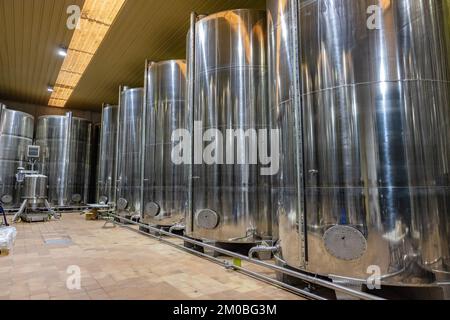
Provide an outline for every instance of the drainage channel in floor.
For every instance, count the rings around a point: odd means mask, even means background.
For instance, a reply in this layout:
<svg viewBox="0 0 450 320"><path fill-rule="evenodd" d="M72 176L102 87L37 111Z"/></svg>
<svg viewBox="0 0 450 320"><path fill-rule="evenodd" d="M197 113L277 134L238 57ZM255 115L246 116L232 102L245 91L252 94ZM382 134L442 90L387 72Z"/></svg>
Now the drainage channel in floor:
<svg viewBox="0 0 450 320"><path fill-rule="evenodd" d="M44 240L44 243L49 246L69 246L73 244L73 242L70 236L58 235L60 236L47 236L49 237L43 236Z"/></svg>

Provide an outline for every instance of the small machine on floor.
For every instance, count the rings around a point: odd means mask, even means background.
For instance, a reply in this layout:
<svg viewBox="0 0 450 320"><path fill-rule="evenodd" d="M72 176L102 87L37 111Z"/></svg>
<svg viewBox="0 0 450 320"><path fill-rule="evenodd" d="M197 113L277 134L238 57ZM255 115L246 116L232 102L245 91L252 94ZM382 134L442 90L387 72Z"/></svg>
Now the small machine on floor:
<svg viewBox="0 0 450 320"><path fill-rule="evenodd" d="M60 215L54 212L48 202L48 177L39 173L38 171L34 170L37 159L40 157L40 146L29 145L27 155L31 170L26 170L25 168L19 167L16 176L16 180L21 186L22 193L21 191L23 201L18 212L14 215L13 222L17 222L21 220L25 222L44 222L49 220L52 218L59 219Z"/></svg>

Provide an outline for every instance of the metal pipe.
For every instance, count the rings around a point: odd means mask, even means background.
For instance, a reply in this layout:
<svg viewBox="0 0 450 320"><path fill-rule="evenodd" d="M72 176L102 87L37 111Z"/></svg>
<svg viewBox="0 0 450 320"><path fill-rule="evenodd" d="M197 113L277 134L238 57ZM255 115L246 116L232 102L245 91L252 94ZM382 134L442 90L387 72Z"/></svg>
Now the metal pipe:
<svg viewBox="0 0 450 320"><path fill-rule="evenodd" d="M249 252L248 257L251 259L253 259L255 253L276 253L280 251L280 246L276 245L278 246L257 246L250 249Z"/></svg>
<svg viewBox="0 0 450 320"><path fill-rule="evenodd" d="M232 265L227 261L219 259L197 251L193 249L187 248L183 246L178 244L164 239L159 236L153 235L131 227L122 223L115 221L109 221L122 227L144 235L170 245L178 249L189 252L193 254L219 264L226 268L233 269L244 274L248 275L257 279L282 288L292 292L299 295L309 298L317 300L328 300L324 298L309 292L305 290L300 289L263 275L238 266Z"/></svg>
<svg viewBox="0 0 450 320"><path fill-rule="evenodd" d="M248 275L268 282L281 287L287 290L292 291L295 293L298 293L312 299L317 300L329 300L315 294L309 292L305 290L299 289L293 286L289 285L277 280L249 270L241 267L235 266L233 266L233 268Z"/></svg>
<svg viewBox="0 0 450 320"><path fill-rule="evenodd" d="M141 217L140 214L140 213L136 214L135 214L130 217L131 220L135 221L139 221Z"/></svg>
<svg viewBox="0 0 450 320"><path fill-rule="evenodd" d="M257 260L252 259L246 256L236 253L211 245L189 238L164 231L150 226L135 222L129 219L110 213L108 215L125 222L146 228L161 235L172 237L205 248L216 251L216 252L248 262L297 278L304 281L334 290L344 293L353 297L365 300L384 300L382 298L369 294L355 290L317 278L291 270Z"/></svg>
<svg viewBox="0 0 450 320"><path fill-rule="evenodd" d="M177 224L169 228L169 233L173 233L173 231L181 231L185 230L185 225L181 225Z"/></svg>

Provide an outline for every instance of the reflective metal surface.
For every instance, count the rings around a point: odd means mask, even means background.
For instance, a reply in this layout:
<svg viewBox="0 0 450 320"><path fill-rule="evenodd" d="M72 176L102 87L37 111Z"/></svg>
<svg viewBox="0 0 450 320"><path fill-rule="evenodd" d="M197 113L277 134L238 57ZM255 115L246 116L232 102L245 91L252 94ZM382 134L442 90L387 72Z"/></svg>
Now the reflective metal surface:
<svg viewBox="0 0 450 320"><path fill-rule="evenodd" d="M48 179L46 176L37 174L29 174L24 177L23 199L47 199L47 191Z"/></svg>
<svg viewBox="0 0 450 320"><path fill-rule="evenodd" d="M115 162L116 150L117 128L117 113L118 109L117 106L112 106L108 105L103 108L102 117L102 122L100 136L100 140L98 169L97 190L97 203L115 203Z"/></svg>
<svg viewBox="0 0 450 320"><path fill-rule="evenodd" d="M225 138L227 129L267 129L269 124L267 90L266 27L266 11L246 10L234 10L219 13L202 18L195 24L195 50L193 55L189 50L189 58L195 61L189 65L195 66L194 79L188 79L194 87L193 121L202 121L203 132L209 129L218 129ZM269 178L261 176L259 165L239 164L222 165L218 164L204 164L195 165L193 169L192 202L192 213L186 220L186 234L192 237L208 239L221 242L253 242L258 238L270 237L269 199L270 195ZM204 150L212 141L203 143ZM243 145L246 141L237 141ZM228 156L224 150L224 159Z"/></svg>
<svg viewBox="0 0 450 320"><path fill-rule="evenodd" d="M118 214L125 216L129 216L140 213L141 204L140 203L141 177L141 158L142 126L143 120L142 116L143 104L143 88L137 88L135 89L128 89L122 92L121 94L118 118L118 129L117 172L117 183L116 201L125 200L120 202L126 204L118 209Z"/></svg>
<svg viewBox="0 0 450 320"><path fill-rule="evenodd" d="M93 125L89 124L87 136L86 149L85 161L83 169L84 169L84 184L83 199L83 203L90 203L89 199L92 196L88 193L92 190L90 190L90 187L92 168L95 163L92 158L94 150L94 146Z"/></svg>
<svg viewBox="0 0 450 320"><path fill-rule="evenodd" d="M182 221L186 213L187 201L187 177L184 164L176 165L172 160L172 151L178 143L172 140L172 134L179 129L187 129L185 106L185 99L186 63L181 60L172 60L149 64L147 73L146 103L144 171L144 195L143 199L144 209L144 223L161 226L171 226Z"/></svg>
<svg viewBox="0 0 450 320"><path fill-rule="evenodd" d="M364 0L323 0L319 1L300 1L299 15L300 27L302 102L305 166L307 242L307 267L303 266L298 240L299 233L296 229L299 219L290 208L287 214L280 214L280 234L283 258L292 266L301 267L313 273L364 280L368 278L369 266L376 266L380 268L383 281L388 284L421 284L448 277L450 258L450 61L448 23L448 1L434 0L400 0L383 2ZM280 28L289 28L288 10L290 1L269 1L269 16L277 17ZM375 4L380 4L379 28L369 28L367 8ZM288 70L281 71L278 94L284 97L287 87L281 83L288 77ZM288 54L276 46L273 50L279 61L289 61ZM278 40L274 42L280 44L287 29L278 33Z"/></svg>
<svg viewBox="0 0 450 320"><path fill-rule="evenodd" d="M48 179L46 176L37 174L29 174L24 177L22 196L22 199L27 199L27 206L34 209L45 206L45 202L48 196Z"/></svg>
<svg viewBox="0 0 450 320"><path fill-rule="evenodd" d="M90 152L89 163L90 161L89 170L89 178L87 181L87 203L92 204L97 202L97 193L98 171L99 159L100 137L101 126L100 122L95 124L92 124L91 143L89 148Z"/></svg>
<svg viewBox="0 0 450 320"><path fill-rule="evenodd" d="M272 128L280 130L280 170L277 175L272 177L272 198L273 230L274 238L279 240L283 250L283 256L288 262L293 263L290 257L295 257L294 267L305 267L304 232L301 222L303 210L303 164L302 160L301 131L300 102L299 81L300 69L298 57L298 49L297 14L296 10L297 0L267 0L268 38L269 91Z"/></svg>
<svg viewBox="0 0 450 320"><path fill-rule="evenodd" d="M89 141L90 124L87 120L68 116L43 116L38 119L36 134L36 144L41 146L41 159L39 165L41 173L49 177L49 202L54 205L59 206L64 206L77 205L83 203L85 199L86 187L86 165Z"/></svg>
<svg viewBox="0 0 450 320"><path fill-rule="evenodd" d="M25 167L27 163L27 146L32 144L34 125L34 119L31 115L21 112L7 109L4 105L0 104L0 199L3 203L5 208L18 208L21 203L19 186L16 182L16 175L18 167Z"/></svg>

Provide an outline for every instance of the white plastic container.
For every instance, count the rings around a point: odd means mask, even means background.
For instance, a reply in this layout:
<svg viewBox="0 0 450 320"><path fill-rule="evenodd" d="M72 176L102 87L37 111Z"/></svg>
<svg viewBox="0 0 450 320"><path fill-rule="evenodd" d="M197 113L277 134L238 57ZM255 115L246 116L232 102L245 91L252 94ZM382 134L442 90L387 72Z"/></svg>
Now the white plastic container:
<svg viewBox="0 0 450 320"><path fill-rule="evenodd" d="M16 237L17 233L16 228L12 227L0 227L0 256L5 256L9 255L12 251Z"/></svg>

